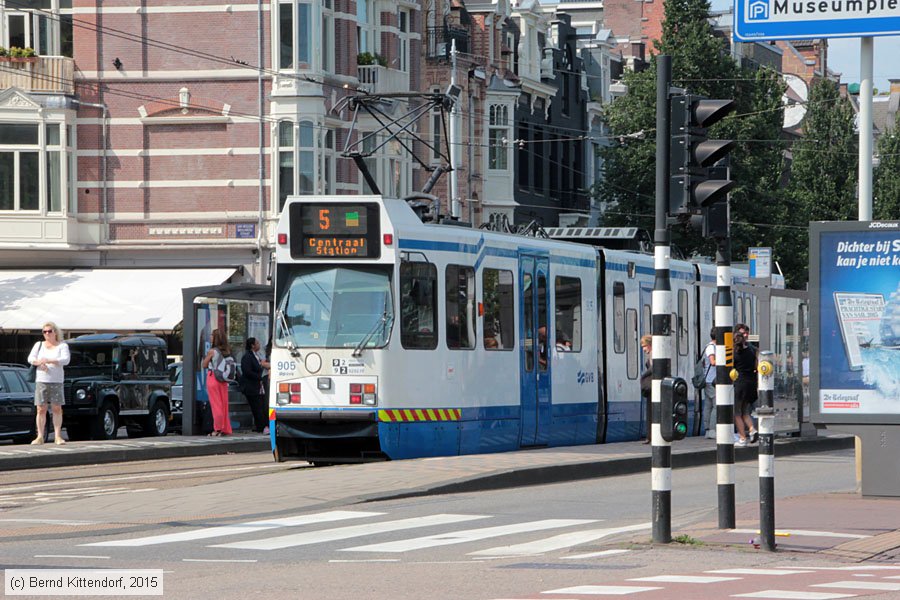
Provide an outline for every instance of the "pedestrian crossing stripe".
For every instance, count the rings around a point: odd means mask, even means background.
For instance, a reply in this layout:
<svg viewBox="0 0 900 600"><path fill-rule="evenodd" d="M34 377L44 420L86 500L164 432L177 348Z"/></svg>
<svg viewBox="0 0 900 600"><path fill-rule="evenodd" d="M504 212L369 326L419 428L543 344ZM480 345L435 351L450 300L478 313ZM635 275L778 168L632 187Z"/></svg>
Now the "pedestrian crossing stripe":
<svg viewBox="0 0 900 600"><path fill-rule="evenodd" d="M430 421L458 421L461 417L461 409L387 409L378 411L378 420L386 422L407 422Z"/></svg>

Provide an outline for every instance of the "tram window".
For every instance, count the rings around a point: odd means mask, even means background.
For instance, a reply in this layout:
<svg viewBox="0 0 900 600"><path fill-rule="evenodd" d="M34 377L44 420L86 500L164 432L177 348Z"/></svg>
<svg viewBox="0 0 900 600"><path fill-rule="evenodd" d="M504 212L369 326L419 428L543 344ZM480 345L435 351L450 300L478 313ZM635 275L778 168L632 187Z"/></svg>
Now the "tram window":
<svg viewBox="0 0 900 600"><path fill-rule="evenodd" d="M484 268L482 279L482 287L484 314L484 349L489 350L513 350L515 342L514 327L514 307L513 276L512 271Z"/></svg>
<svg viewBox="0 0 900 600"><path fill-rule="evenodd" d="M737 295L735 291L732 291L733 322L734 323L740 323L744 321L741 314L742 304L737 301Z"/></svg>
<svg viewBox="0 0 900 600"><path fill-rule="evenodd" d="M642 328L642 334L651 334L651 306L648 304L644 304L642 310L642 320L641 324Z"/></svg>
<svg viewBox="0 0 900 600"><path fill-rule="evenodd" d="M540 371L546 371L548 368L548 360L549 356L548 347L549 340L547 339L548 327L548 316L547 303L548 305L547 282L546 277L543 273L539 273L537 278L538 326L538 337L539 351L538 360Z"/></svg>
<svg viewBox="0 0 900 600"><path fill-rule="evenodd" d="M628 379L637 379L639 371L638 366L640 363L640 353L638 341L637 311L634 309L628 309L625 316L626 328L627 354L626 352L627 375Z"/></svg>
<svg viewBox="0 0 900 600"><path fill-rule="evenodd" d="M581 352L581 332L582 328L581 305L581 284L580 279L571 277L562 277L558 276L555 280L555 328L556 332L555 347L558 352Z"/></svg>
<svg viewBox="0 0 900 600"><path fill-rule="evenodd" d="M400 266L400 287L401 341L403 347L411 349L433 349L437 347L437 331L436 327L437 305L437 273L434 264L417 262L403 262Z"/></svg>
<svg viewBox="0 0 900 600"><path fill-rule="evenodd" d="M523 323L525 355L525 367L527 372L532 372L534 369L534 361L533 314L534 306L533 302L532 277L528 272L522 275L523 303L524 325Z"/></svg>
<svg viewBox="0 0 900 600"><path fill-rule="evenodd" d="M614 282L613 287L613 328L614 350L617 353L625 353L625 290L624 283L620 282Z"/></svg>
<svg viewBox="0 0 900 600"><path fill-rule="evenodd" d="M684 356L688 354L688 291L683 289L678 291L678 303L677 320L676 324L677 328L677 346L679 355Z"/></svg>
<svg viewBox="0 0 900 600"><path fill-rule="evenodd" d="M752 332L755 328L755 322L753 317L752 304L752 298L753 297L749 296L745 298L744 314L745 320L744 322L750 326Z"/></svg>
<svg viewBox="0 0 900 600"><path fill-rule="evenodd" d="M456 265L447 265L445 279L446 322L447 347L451 349L475 349L475 301L474 268Z"/></svg>

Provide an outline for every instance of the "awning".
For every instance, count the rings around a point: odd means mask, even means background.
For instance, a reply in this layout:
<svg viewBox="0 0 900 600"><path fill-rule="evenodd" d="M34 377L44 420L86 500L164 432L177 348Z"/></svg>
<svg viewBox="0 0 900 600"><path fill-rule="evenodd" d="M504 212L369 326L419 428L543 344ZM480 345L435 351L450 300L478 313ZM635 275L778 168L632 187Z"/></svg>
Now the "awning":
<svg viewBox="0 0 900 600"><path fill-rule="evenodd" d="M234 274L234 268L211 268L207 269L117 269L19 270L0 271L0 330L37 330L47 321L55 322L62 330L113 331L170 331L183 320L182 288L221 284Z"/></svg>

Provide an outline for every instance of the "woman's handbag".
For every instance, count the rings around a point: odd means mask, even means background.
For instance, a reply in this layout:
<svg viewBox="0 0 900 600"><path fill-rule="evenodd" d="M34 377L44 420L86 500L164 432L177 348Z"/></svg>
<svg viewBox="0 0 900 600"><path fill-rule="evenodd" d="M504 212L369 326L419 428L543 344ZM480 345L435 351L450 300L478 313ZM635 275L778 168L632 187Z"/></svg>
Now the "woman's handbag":
<svg viewBox="0 0 900 600"><path fill-rule="evenodd" d="M27 381L34 383L36 380L36 373L37 369L36 365L31 364L26 377ZM40 342L38 354L40 353L40 347L42 346L42 342Z"/></svg>

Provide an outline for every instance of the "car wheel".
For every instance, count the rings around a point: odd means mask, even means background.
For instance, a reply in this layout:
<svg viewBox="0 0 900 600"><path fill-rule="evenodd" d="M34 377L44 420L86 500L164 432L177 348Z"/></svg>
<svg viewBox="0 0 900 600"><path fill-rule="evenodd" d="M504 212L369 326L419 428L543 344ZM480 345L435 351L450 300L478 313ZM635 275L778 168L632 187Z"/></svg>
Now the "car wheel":
<svg viewBox="0 0 900 600"><path fill-rule="evenodd" d="M92 424L92 437L95 439L107 440L116 438L119 426L118 419L118 413L114 404L109 401L105 401Z"/></svg>
<svg viewBox="0 0 900 600"><path fill-rule="evenodd" d="M169 415L166 404L159 400L154 406L147 418L144 429L147 435L152 436L164 436L168 433Z"/></svg>

